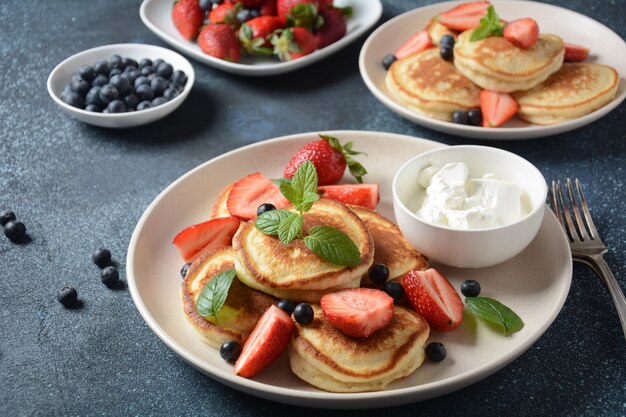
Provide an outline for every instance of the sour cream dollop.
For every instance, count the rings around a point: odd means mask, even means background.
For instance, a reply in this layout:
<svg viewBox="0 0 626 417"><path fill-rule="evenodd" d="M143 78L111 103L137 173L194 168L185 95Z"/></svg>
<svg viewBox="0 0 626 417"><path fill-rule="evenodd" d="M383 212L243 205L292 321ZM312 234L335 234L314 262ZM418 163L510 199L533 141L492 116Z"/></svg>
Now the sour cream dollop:
<svg viewBox="0 0 626 417"><path fill-rule="evenodd" d="M418 175L419 193L422 200L416 213L420 218L430 223L442 225L458 229L479 229L500 226L512 223L520 219L528 213L523 204L523 190L515 184L498 179L494 174L486 174L479 178L470 177L467 165L462 162L456 162L443 165L435 163L423 169Z"/></svg>

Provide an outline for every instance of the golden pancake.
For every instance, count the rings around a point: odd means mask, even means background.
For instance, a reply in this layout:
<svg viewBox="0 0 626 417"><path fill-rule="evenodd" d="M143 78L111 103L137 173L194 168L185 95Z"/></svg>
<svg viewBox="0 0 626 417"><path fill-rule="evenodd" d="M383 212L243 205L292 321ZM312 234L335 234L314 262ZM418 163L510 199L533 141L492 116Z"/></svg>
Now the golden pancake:
<svg viewBox="0 0 626 417"><path fill-rule="evenodd" d="M619 76L616 70L608 66L589 63L565 63L560 70L551 76L544 82L530 90L514 93L515 98L520 106L517 116L527 122L544 125L555 124L583 116L592 112L612 101L617 94L619 82Z"/></svg>
<svg viewBox="0 0 626 417"><path fill-rule="evenodd" d="M435 18L430 20L425 29L428 33L433 43L438 46L441 44L441 38L445 35L451 35L455 40L457 37L457 32L453 31L442 24Z"/></svg>
<svg viewBox="0 0 626 417"><path fill-rule="evenodd" d="M231 216L227 206L227 200L230 193L235 183L231 183L224 188L218 195L212 207L211 211L210 218L226 217Z"/></svg>

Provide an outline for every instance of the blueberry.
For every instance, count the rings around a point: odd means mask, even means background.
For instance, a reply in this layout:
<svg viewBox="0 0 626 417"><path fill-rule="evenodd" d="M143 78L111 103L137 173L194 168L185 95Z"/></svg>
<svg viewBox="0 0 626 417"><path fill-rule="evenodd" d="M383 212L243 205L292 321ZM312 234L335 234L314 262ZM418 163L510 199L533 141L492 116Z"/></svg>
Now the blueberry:
<svg viewBox="0 0 626 417"><path fill-rule="evenodd" d="M126 111L126 107L123 101L119 99L117 99L110 102L107 107L108 113L122 113Z"/></svg>
<svg viewBox="0 0 626 417"><path fill-rule="evenodd" d="M156 107L166 103L167 101L168 100L163 97L157 97L153 99L151 103L152 107Z"/></svg>
<svg viewBox="0 0 626 417"><path fill-rule="evenodd" d="M73 92L77 93L81 96L84 97L87 93L91 87L89 82L88 82L82 78L77 74L72 78L72 79L70 83L70 87Z"/></svg>
<svg viewBox="0 0 626 417"><path fill-rule="evenodd" d="M101 87L107 84L108 84L108 77L102 74L98 74L94 79L92 82L92 86L97 87Z"/></svg>
<svg viewBox="0 0 626 417"><path fill-rule="evenodd" d="M101 248L97 250L92 254L92 260L98 267L103 268L104 268L110 265L111 261L111 253L108 249Z"/></svg>
<svg viewBox="0 0 626 417"><path fill-rule="evenodd" d="M143 101L142 101L137 105L136 109L137 111L144 110L151 108L151 102L147 100Z"/></svg>
<svg viewBox="0 0 626 417"><path fill-rule="evenodd" d="M225 1L223 0L210 0L212 4L216 4L218 5L223 3Z"/></svg>
<svg viewBox="0 0 626 417"><path fill-rule="evenodd" d="M171 100L180 94L180 93L178 90L178 89L170 87L171 88L168 88L164 91L163 96L167 101Z"/></svg>
<svg viewBox="0 0 626 417"><path fill-rule="evenodd" d="M118 75L122 74L122 70L118 68L113 68L109 73L109 79L110 79L115 76Z"/></svg>
<svg viewBox="0 0 626 417"><path fill-rule="evenodd" d="M138 70L131 67L128 67L132 69L126 73L126 77L129 81L132 87L133 84L134 86L135 80L139 78L141 74Z"/></svg>
<svg viewBox="0 0 626 417"><path fill-rule="evenodd" d="M66 97L67 96L72 93L73 93L72 88L71 90L70 85L66 85L60 95L61 98L64 102Z"/></svg>
<svg viewBox="0 0 626 417"><path fill-rule="evenodd" d="M109 66L107 62L103 60L99 60L101 61L97 61L94 65L94 69L97 74L108 75L110 71L110 70Z"/></svg>
<svg viewBox="0 0 626 417"><path fill-rule="evenodd" d="M284 311L288 314L291 315L294 311L297 305L296 303L290 300L284 299L280 299L276 304L276 306Z"/></svg>
<svg viewBox="0 0 626 417"><path fill-rule="evenodd" d="M145 76L144 75L140 75L135 79L134 84L135 89L136 89L141 85L148 85L150 84L150 80Z"/></svg>
<svg viewBox="0 0 626 417"><path fill-rule="evenodd" d="M77 93L71 91L64 95L63 100L66 103L74 107L81 108L79 109L84 109L85 105L83 98Z"/></svg>
<svg viewBox="0 0 626 417"><path fill-rule="evenodd" d="M127 94L123 99L124 103L128 110L135 110L138 104L139 104L139 100L135 94Z"/></svg>
<svg viewBox="0 0 626 417"><path fill-rule="evenodd" d="M139 61L138 66L140 69L147 66L152 66L153 64L151 60L147 58L144 58Z"/></svg>
<svg viewBox="0 0 626 417"><path fill-rule="evenodd" d="M269 203L264 203L259 206L257 210L257 216L265 212L275 210L276 208L273 204Z"/></svg>
<svg viewBox="0 0 626 417"><path fill-rule="evenodd" d="M166 62L163 62L157 67L156 72L157 74L165 79L169 79L172 75L173 73L173 69L172 65Z"/></svg>
<svg viewBox="0 0 626 417"><path fill-rule="evenodd" d="M167 87L167 81L163 78L159 76L156 76L151 80L150 85L153 91L155 97L157 97L162 96L164 92Z"/></svg>
<svg viewBox="0 0 626 417"><path fill-rule="evenodd" d="M117 284L119 277L119 273L117 269L113 266L106 266L101 272L101 280L103 284L110 288Z"/></svg>
<svg viewBox="0 0 626 417"><path fill-rule="evenodd" d="M191 266L191 262L184 264L180 271L181 277L184 278L185 278L186 275L189 267Z"/></svg>
<svg viewBox="0 0 626 417"><path fill-rule="evenodd" d="M75 288L71 287L64 287L57 292L57 298L58 302L62 304L65 307L72 307L76 305L77 301L77 292Z"/></svg>
<svg viewBox="0 0 626 417"><path fill-rule="evenodd" d="M388 70L393 63L397 60L397 57L396 56L392 54L387 54L383 59L382 64L386 71L387 70Z"/></svg>
<svg viewBox="0 0 626 417"><path fill-rule="evenodd" d="M204 11L210 11L212 7L212 3L213 4L211 0L200 0L199 3L199 7Z"/></svg>
<svg viewBox="0 0 626 417"><path fill-rule="evenodd" d="M221 345L220 350L220 355L225 361L230 362L235 362L239 356L241 352L242 348L238 342L232 340L226 342Z"/></svg>
<svg viewBox="0 0 626 417"><path fill-rule="evenodd" d="M444 60L449 61L453 60L454 54L453 55L453 50L452 46L442 45L440 49L440 55Z"/></svg>
<svg viewBox="0 0 626 417"><path fill-rule="evenodd" d="M90 105L94 105L99 107L103 107L105 105L102 101L99 96L100 91L101 87L92 87L88 92L86 96L86 104Z"/></svg>
<svg viewBox="0 0 626 417"><path fill-rule="evenodd" d="M439 362L446 358L447 353L445 346L439 342L430 342L426 347L425 351L426 355L431 361L435 362Z"/></svg>
<svg viewBox="0 0 626 417"><path fill-rule="evenodd" d="M177 70L172 73L171 79L172 83L181 87L182 87L186 84L188 79L186 75L183 71L179 70Z"/></svg>
<svg viewBox="0 0 626 417"><path fill-rule="evenodd" d="M4 226L9 222L17 219L13 211L5 210L1 212L0 213L0 226Z"/></svg>
<svg viewBox="0 0 626 417"><path fill-rule="evenodd" d="M102 108L100 106L92 104L88 104L85 108L86 111L99 113L102 112Z"/></svg>
<svg viewBox="0 0 626 417"><path fill-rule="evenodd" d="M131 68L138 68L138 63L134 59L125 57L123 58L122 59L122 65L123 65L125 69Z"/></svg>
<svg viewBox="0 0 626 417"><path fill-rule="evenodd" d="M440 44L441 46L445 46L454 47L455 41L454 37L452 35L448 34L444 35L443 35L440 40Z"/></svg>
<svg viewBox="0 0 626 417"><path fill-rule="evenodd" d="M158 58L154 60L152 65L155 71L157 69L160 64L164 62L164 60L160 58Z"/></svg>
<svg viewBox="0 0 626 417"><path fill-rule="evenodd" d="M25 238L26 234L26 229L25 225L21 222L16 220L12 220L4 225L4 233L6 237L10 240L15 243L20 241Z"/></svg>
<svg viewBox="0 0 626 417"><path fill-rule="evenodd" d="M397 302L401 299L404 294L404 289L400 283L396 281L388 281L383 285L382 290L384 291Z"/></svg>
<svg viewBox="0 0 626 417"><path fill-rule="evenodd" d="M238 11L236 17L240 22L245 22L251 19L251 13L249 9L242 9Z"/></svg>
<svg viewBox="0 0 626 417"><path fill-rule="evenodd" d="M152 79L153 79L158 76L157 75L157 74L153 72L153 73L147 75L148 80L152 81Z"/></svg>
<svg viewBox="0 0 626 417"><path fill-rule="evenodd" d="M298 323L303 324L308 324L312 321L314 317L314 313L313 309L310 304L306 303L300 303L295 306L294 312L294 317Z"/></svg>
<svg viewBox="0 0 626 417"><path fill-rule="evenodd" d="M108 61L109 67L112 69L118 69L122 70L124 68L122 64L122 60L121 56L116 54L116 55L111 56Z"/></svg>
<svg viewBox="0 0 626 417"><path fill-rule="evenodd" d="M466 280L462 282L461 286L461 290L462 294L466 297L476 297L480 294L481 290L481 287L479 282L475 280Z"/></svg>
<svg viewBox="0 0 626 417"><path fill-rule="evenodd" d="M256 18L260 16L260 11L257 9L252 9L250 10L251 18Z"/></svg>
<svg viewBox="0 0 626 417"><path fill-rule="evenodd" d="M480 109L470 109L468 112L468 120L470 125L477 126L482 126L482 113Z"/></svg>
<svg viewBox="0 0 626 417"><path fill-rule="evenodd" d="M130 82L126 76L122 75L116 75L110 78L110 84L114 86L118 91L120 95L124 95L129 91L130 87Z"/></svg>
<svg viewBox="0 0 626 417"><path fill-rule="evenodd" d="M109 84L102 86L99 92L99 97L101 101L105 104L107 104L114 100L117 100L119 97L119 93L117 89L113 86Z"/></svg>
<svg viewBox="0 0 626 417"><path fill-rule="evenodd" d="M88 65L82 65L79 69L78 73L83 79L87 81L91 81L95 78L96 74L96 73L93 67Z"/></svg>
<svg viewBox="0 0 626 417"><path fill-rule="evenodd" d="M148 75L153 73L154 71L153 66L145 66L140 68L140 73L143 75L148 76Z"/></svg>
<svg viewBox="0 0 626 417"><path fill-rule="evenodd" d="M385 264L381 263L375 263L370 267L369 272L369 277L372 282L376 284L382 284L386 282L389 277L389 269Z"/></svg>
<svg viewBox="0 0 626 417"><path fill-rule="evenodd" d="M468 124L468 116L467 112L463 111L454 111L452 115L452 122L458 124L462 124L464 125Z"/></svg>

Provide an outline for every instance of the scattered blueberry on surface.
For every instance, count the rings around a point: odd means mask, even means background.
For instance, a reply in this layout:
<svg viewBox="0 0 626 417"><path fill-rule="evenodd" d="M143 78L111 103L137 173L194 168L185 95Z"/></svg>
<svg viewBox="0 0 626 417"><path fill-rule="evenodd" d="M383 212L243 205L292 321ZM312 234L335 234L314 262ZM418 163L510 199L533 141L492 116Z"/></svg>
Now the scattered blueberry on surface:
<svg viewBox="0 0 626 417"><path fill-rule="evenodd" d="M476 297L480 294L481 290L481 287L479 282L475 280L466 280L462 282L461 286L461 290L462 294L466 297Z"/></svg>
<svg viewBox="0 0 626 417"><path fill-rule="evenodd" d="M454 111L452 115L452 122L458 124L462 124L464 125L468 124L468 116L467 112L463 111Z"/></svg>
<svg viewBox="0 0 626 417"><path fill-rule="evenodd" d="M101 248L97 250L92 254L92 260L98 267L103 268L104 268L110 265L111 261L111 252L107 249Z"/></svg>
<svg viewBox="0 0 626 417"><path fill-rule="evenodd" d="M369 272L369 277L372 282L376 284L382 284L386 282L389 277L389 269L385 264L381 263L375 263L370 267Z"/></svg>
<svg viewBox="0 0 626 417"><path fill-rule="evenodd" d="M404 289L400 283L396 281L388 281L383 285L382 290L388 294L388 295L394 299L394 303L400 300L404 294Z"/></svg>
<svg viewBox="0 0 626 417"><path fill-rule="evenodd" d="M57 301L67 308L71 308L77 304L77 290L72 287L64 287L57 292Z"/></svg>
<svg viewBox="0 0 626 417"><path fill-rule="evenodd" d="M291 315L294 311L297 305L296 303L290 300L284 299L280 299L276 304L276 306L284 311L288 314Z"/></svg>
<svg viewBox="0 0 626 417"><path fill-rule="evenodd" d="M186 275L189 267L191 266L191 262L184 264L181 269L180 273L182 278L185 278Z"/></svg>
<svg viewBox="0 0 626 417"><path fill-rule="evenodd" d="M387 54L383 59L382 64L385 69L385 70L389 70L390 66L397 60L397 57L396 56L392 54Z"/></svg>
<svg viewBox="0 0 626 417"><path fill-rule="evenodd" d="M314 316L314 312L310 304L306 303L300 303L296 305L293 313L295 318L297 322L304 325L309 324L313 320Z"/></svg>
<svg viewBox="0 0 626 417"><path fill-rule="evenodd" d="M242 348L238 342L231 340L231 341L224 342L220 348L220 355L225 361L230 362L235 362L239 356L241 352Z"/></svg>
<svg viewBox="0 0 626 417"><path fill-rule="evenodd" d="M0 213L0 224L1 226L5 226L8 222L15 220L16 220L16 216L13 211L5 210L1 212Z"/></svg>
<svg viewBox="0 0 626 417"><path fill-rule="evenodd" d="M26 229L25 225L21 222L17 220L11 220L4 225L4 233L6 237L14 243L18 243L22 241L26 236Z"/></svg>
<svg viewBox="0 0 626 417"><path fill-rule="evenodd" d="M430 342L426 347L425 351L426 355L431 361L435 362L439 362L446 358L447 353L445 346L439 342Z"/></svg>
<svg viewBox="0 0 626 417"><path fill-rule="evenodd" d="M477 126L482 126L482 113L480 109L472 109L468 111L468 121L470 125Z"/></svg>
<svg viewBox="0 0 626 417"><path fill-rule="evenodd" d="M113 266L106 266L101 272L101 280L103 284L110 288L116 285L119 280L119 273L117 269Z"/></svg>
<svg viewBox="0 0 626 417"><path fill-rule="evenodd" d="M276 210L276 207L272 204L268 203L264 203L259 206L257 210L257 216L265 212L269 211Z"/></svg>

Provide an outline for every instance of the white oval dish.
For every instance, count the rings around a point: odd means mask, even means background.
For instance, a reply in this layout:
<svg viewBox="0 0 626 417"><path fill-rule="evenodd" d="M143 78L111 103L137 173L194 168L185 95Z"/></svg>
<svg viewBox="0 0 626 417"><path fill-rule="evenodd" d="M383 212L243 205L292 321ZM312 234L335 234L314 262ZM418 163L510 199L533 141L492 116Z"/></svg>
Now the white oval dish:
<svg viewBox="0 0 626 417"><path fill-rule="evenodd" d="M446 345L449 357L439 364L426 363L410 376L392 383L386 391L363 393L331 393L318 390L300 380L291 373L286 354L252 380L233 375L233 366L221 360L218 351L204 344L186 320L180 300L180 269L183 262L171 241L178 232L187 226L207 219L212 202L224 186L256 170L274 178L280 177L285 164L300 147L317 138L317 133L303 133L260 142L226 153L199 166L172 183L148 207L137 224L128 247L126 270L129 288L136 307L148 325L163 342L189 364L218 381L241 391L270 400L302 406L322 408L368 408L385 407L418 401L448 393L478 381L502 368L524 352L544 333L562 308L571 284L572 262L568 244L562 229L551 211L546 211L540 231L531 245L514 259L494 267L479 269L458 269L435 265L458 289L464 279L478 279L482 285L483 295L496 298L516 311L525 322L524 329L507 338L483 323L464 322L456 331L448 333L436 332L436 339ZM355 131L322 132L337 137L343 142L354 141L354 149L368 153L357 157L369 171L363 180L381 185L381 202L377 210L393 220L391 184L395 172L407 160L406 155L414 155L445 145L424 139L388 133Z"/></svg>
<svg viewBox="0 0 626 417"><path fill-rule="evenodd" d="M189 61L179 54L171 50L157 46L142 44L112 44L89 49L76 54L66 59L55 67L48 77L47 86L50 96L66 113L82 122L97 126L111 128L123 128L134 127L150 123L165 117L179 107L189 94L195 81L195 72ZM175 70L183 70L187 76L188 80L182 92L173 99L161 105L145 110L113 114L91 112L71 106L61 100L61 94L63 90L69 83L72 77L82 65L92 65L99 60L106 60L114 54L139 60L143 58L155 59L160 58L171 64Z"/></svg>
<svg viewBox="0 0 626 417"><path fill-rule="evenodd" d="M405 236L418 250L433 260L453 267L476 268L492 266L511 259L527 247L535 237L543 220L548 188L545 179L536 167L526 160L510 152L491 147L466 145L442 148L419 154L405 163L395 175L392 186L395 220ZM495 174L498 179L518 185L522 189L529 211L524 217L511 224L483 229L456 229L446 226L429 223L415 214L416 208L411 201L417 192L417 180L419 172L433 164L444 164L463 161L467 166L471 177L479 178L488 173Z"/></svg>
<svg viewBox="0 0 626 417"><path fill-rule="evenodd" d="M235 63L209 56L202 51L196 42L192 42L182 37L174 25L171 18L172 0L144 0L140 9L140 16L144 24L154 33L166 42L180 51L209 66L231 73L248 76L267 76L276 75L292 71L314 63L340 50L356 39L375 24L382 14L382 5L380 0L359 1L355 0L337 0L333 3L338 7L352 7L353 15L347 22L347 33L343 38L328 46L296 60L283 62L271 58L244 56L240 62Z"/></svg>
<svg viewBox="0 0 626 417"><path fill-rule="evenodd" d="M524 17L532 17L537 21L542 32L558 34L567 42L583 45L591 49L589 62L604 64L614 67L621 76L617 97L605 106L583 117L549 126L530 125L514 117L501 128L486 128L456 124L416 114L396 101L385 85L386 72L381 63L384 56L394 51L419 29L424 27L432 17L461 3L456 1L433 4L407 12L392 19L379 27L368 38L361 49L359 64L361 75L366 85L375 97L388 108L401 116L418 124L445 133L471 138L508 140L538 138L566 132L588 124L604 116L617 107L626 97L626 42L606 26L588 17L573 11L552 5L529 1L513 0L498 0L494 5L499 16L508 21Z"/></svg>

